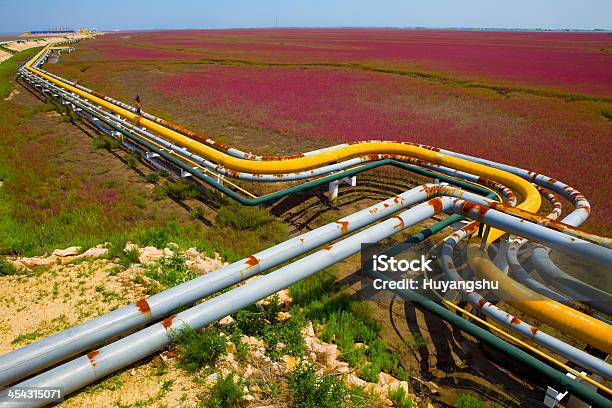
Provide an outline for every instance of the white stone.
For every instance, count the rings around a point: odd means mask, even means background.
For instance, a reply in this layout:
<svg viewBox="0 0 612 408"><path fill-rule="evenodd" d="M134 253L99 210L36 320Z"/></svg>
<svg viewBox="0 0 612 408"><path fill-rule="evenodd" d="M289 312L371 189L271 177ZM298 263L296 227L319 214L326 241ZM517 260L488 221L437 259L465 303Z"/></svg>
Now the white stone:
<svg viewBox="0 0 612 408"><path fill-rule="evenodd" d="M74 246L64 249L57 249L53 251L52 256L63 257L75 256L79 254L81 250L81 247Z"/></svg>
<svg viewBox="0 0 612 408"><path fill-rule="evenodd" d="M219 325L223 326L227 326L233 324L235 320L230 316L229 315L219 320Z"/></svg>

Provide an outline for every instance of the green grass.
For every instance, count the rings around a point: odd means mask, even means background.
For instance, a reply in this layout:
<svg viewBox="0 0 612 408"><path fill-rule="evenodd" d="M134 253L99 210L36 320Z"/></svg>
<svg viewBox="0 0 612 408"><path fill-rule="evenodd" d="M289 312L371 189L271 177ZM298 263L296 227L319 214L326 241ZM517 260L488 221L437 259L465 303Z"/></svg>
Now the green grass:
<svg viewBox="0 0 612 408"><path fill-rule="evenodd" d="M198 275L187 267L185 257L176 252L170 257L162 257L157 261L148 267L145 276L156 281L160 284L162 290L169 288L196 278Z"/></svg>
<svg viewBox="0 0 612 408"><path fill-rule="evenodd" d="M258 208L254 207L246 207L234 202L221 207L218 211L216 220L216 224L220 226L228 226L240 230L254 230L263 226L269 224L273 221L273 217L269 216L266 212L262 211Z"/></svg>
<svg viewBox="0 0 612 408"><path fill-rule="evenodd" d="M10 275L14 275L18 272L16 267L14 265L3 258L0 258L0 276Z"/></svg>
<svg viewBox="0 0 612 408"><path fill-rule="evenodd" d="M196 331L186 325L178 337L176 343L178 349L180 353L180 360L178 364L179 367L189 372L195 372L207 366L212 367L222 355L227 354L226 348L227 346L227 338L221 335L220 331L213 327L208 327L200 331Z"/></svg>
<svg viewBox="0 0 612 408"><path fill-rule="evenodd" d="M288 376L287 380L290 393L292 397L292 407L297 408L335 408L349 405L350 397L347 387L340 378L329 375L317 376L314 365L303 363L295 368Z"/></svg>
<svg viewBox="0 0 612 408"><path fill-rule="evenodd" d="M485 408L485 403L475 396L470 394L461 394L456 402L456 408Z"/></svg>
<svg viewBox="0 0 612 408"><path fill-rule="evenodd" d="M203 401L200 405L201 408L235 408L243 405L243 398L244 394L243 389L243 381L239 378L235 378L233 373L229 373L226 377L220 376L214 386L210 389L208 398Z"/></svg>
<svg viewBox="0 0 612 408"><path fill-rule="evenodd" d="M321 272L290 287L289 291L295 303L291 313L299 313L298 307L302 307L302 312L306 319L311 319L313 323L322 327L321 339L326 342L335 342L342 354L340 358L348 363L352 367L359 368L359 376L367 381L377 383L381 371L388 373L401 380L407 380L409 376L400 363L395 353L391 352L385 341L380 338L381 327L379 323L371 318L369 304L354 300L343 291L330 295L333 291L335 278L333 269ZM363 343L366 347L360 346L355 343Z"/></svg>
<svg viewBox="0 0 612 408"><path fill-rule="evenodd" d="M387 397L393 402L393 406L399 408L413 408L413 402L408 396L404 388L402 387L396 387L388 392Z"/></svg>
<svg viewBox="0 0 612 408"><path fill-rule="evenodd" d="M272 297L269 304L261 312L254 304L241 310L234 315L234 329L243 334L260 338L266 342L266 351L272 360L277 360L283 355L288 354L299 358L303 356L305 348L305 342L300 330L306 326L306 321L303 315L299 313L294 314L286 322L282 322L277 319L280 308L277 297ZM278 348L279 343L286 344L282 350Z"/></svg>

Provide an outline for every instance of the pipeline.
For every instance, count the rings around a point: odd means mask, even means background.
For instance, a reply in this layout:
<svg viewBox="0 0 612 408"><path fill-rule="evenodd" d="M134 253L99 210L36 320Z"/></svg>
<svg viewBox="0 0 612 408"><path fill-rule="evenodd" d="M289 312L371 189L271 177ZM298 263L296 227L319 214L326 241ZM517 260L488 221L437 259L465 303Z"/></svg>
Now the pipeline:
<svg viewBox="0 0 612 408"><path fill-rule="evenodd" d="M378 141L339 145L299 155L271 158L253 155L212 142L198 143L198 135L148 114L141 116L116 101L39 69L37 65L46 58L47 47L24 65L23 76L53 83L52 87L65 98L137 144L157 153L167 161L241 202L248 204L264 198L246 199L234 191L219 184L216 179L183 163L194 159L209 170L235 178L262 181L297 180L353 167L349 170L296 186L284 195L303 190L385 164L389 164L435 178L444 179L442 173L455 176L491 187L502 194L509 203L501 204L446 186L438 186L435 195L444 194L366 230L304 258L326 251L331 252L339 243L368 238L364 242L370 242L373 236L363 235L366 231L373 233L397 218L402 222L396 228L406 228L402 214L424 214L423 205L434 208L429 217L440 212L455 213L446 219L458 219L462 216L474 219L500 229L489 232L487 241L492 242L507 232L539 242L559 250L595 260L604 265L610 265L610 240L580 231L574 228L586 219L590 210L589 202L574 189L550 178L513 167L427 146L405 143ZM570 198L576 207L561 223L533 215L539 208L541 200L539 193L530 181ZM610 351L610 333L606 324L586 316L568 329L577 336L605 351ZM486 259L472 249L470 258L477 273L489 267ZM166 312L152 315L148 298L142 305L145 311L137 310L141 315L149 313L150 321L160 318L178 307L176 303ZM582 365L596 372L609 372L609 365L597 359L603 366L590 360ZM254 256L242 261L243 270L250 260L253 274L262 272L259 258ZM376 218L367 215L364 226L391 214L400 208L395 207ZM172 150L180 159L159 148L156 144L187 152L184 156ZM345 229L344 224L332 223L341 236L356 229ZM46 362L25 374L29 374L68 357L64 356L50 363ZM73 363L76 359L27 381L32 381ZM242 269L239 278L234 282L226 280L222 285L227 287L244 279ZM512 188L525 200L515 207L516 195ZM467 183L452 179L451 183L467 188ZM96 342L74 351L71 355L87 349ZM126 331L122 329L104 339L112 338ZM545 315L543 321L555 321L554 316ZM398 160L411 161L420 167L411 166ZM148 130L140 129L122 118L127 119ZM97 351L101 350L134 336L134 334ZM0 357L0 379L3 373L1 359L9 354ZM570 311L563 309L563 316L572 315ZM103 107L116 114L110 115L103 111ZM97 367L100 355L94 355ZM298 253L305 253L323 243ZM206 304L225 295L224 294L202 304ZM602 334L607 340L594 338ZM266 279L276 271L254 282ZM265 292L257 292L251 296L259 296ZM143 325L142 320L131 327ZM284 260L290 260L299 254L295 254ZM250 283L226 293L232 293ZM427 198L415 199L414 204ZM265 200L270 201L280 197L276 196ZM588 332L595 327L599 332ZM137 137L130 132L138 133L141 137ZM363 210L354 214L365 214ZM553 304L547 300L542 304Z"/></svg>
<svg viewBox="0 0 612 408"><path fill-rule="evenodd" d="M198 329L275 293L297 282L358 252L362 242L376 242L393 235L397 232L429 218L433 215L445 210L473 218L475 213L465 210L467 201L453 197L443 196L425 202L316 252L257 279L224 293L133 334L20 383L17 387L63 387L67 394L147 356L168 344L186 327ZM565 237L561 232L552 232L545 227L535 224L530 224L523 232L527 238L555 246ZM571 245L563 250L572 253L581 253L585 251L592 256L612 259L612 251L583 241L580 246ZM496 210L491 210L480 216L490 225L499 228L506 228L513 217ZM596 396L590 395L589 399L596 400ZM480 199L482 203L488 200ZM439 201L444 205L439 207ZM470 203L476 206L480 204Z"/></svg>

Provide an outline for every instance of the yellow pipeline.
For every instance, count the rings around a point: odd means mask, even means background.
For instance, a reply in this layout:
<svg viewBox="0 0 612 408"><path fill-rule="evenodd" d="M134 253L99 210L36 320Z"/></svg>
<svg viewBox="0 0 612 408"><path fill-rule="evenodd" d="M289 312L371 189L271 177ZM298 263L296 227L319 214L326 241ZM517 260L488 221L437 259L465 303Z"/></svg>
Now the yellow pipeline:
<svg viewBox="0 0 612 408"><path fill-rule="evenodd" d="M541 204L541 197L535 187L525 180L510 173L466 160L450 156L421 147L406 144L391 142L363 142L305 157L298 157L284 160L254 161L234 157L198 142L192 139L111 103L103 99L72 86L32 68L32 63L47 49L44 48L24 66L29 70L60 86L136 123L143 126L175 143L185 147L198 154L214 162L236 171L256 173L284 173L301 171L321 166L330 163L365 155L382 153L402 155L419 159L489 178L514 189L524 196L524 201L517 207L532 213L537 212ZM491 230L488 241L492 242L504 234L502 230Z"/></svg>
<svg viewBox="0 0 612 408"><path fill-rule="evenodd" d="M480 248L478 240L470 242L467 249L469 265L479 278L495 281L499 281L500 295L509 304L522 312L589 344L609 354L612 354L612 326L560 303L549 299L533 291L514 280L501 271Z"/></svg>
<svg viewBox="0 0 612 408"><path fill-rule="evenodd" d="M604 391L612 395L612 390L604 385L594 380L576 369L570 367L527 343L480 318L476 316L464 309L447 300L443 300L444 304L458 311L494 331L518 344L544 359L549 361L587 382Z"/></svg>

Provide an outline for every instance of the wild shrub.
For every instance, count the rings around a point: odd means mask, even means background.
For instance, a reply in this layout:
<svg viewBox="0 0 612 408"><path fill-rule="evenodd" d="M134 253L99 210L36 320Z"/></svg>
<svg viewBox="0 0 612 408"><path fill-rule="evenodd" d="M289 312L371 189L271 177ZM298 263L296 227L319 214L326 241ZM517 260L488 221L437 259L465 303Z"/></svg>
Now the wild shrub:
<svg viewBox="0 0 612 408"><path fill-rule="evenodd" d="M167 180L163 185L158 187L154 193L159 197L167 196L174 199L181 200L185 200L199 197L199 192L196 187L192 184L183 180L168 182Z"/></svg>
<svg viewBox="0 0 612 408"><path fill-rule="evenodd" d="M387 395L388 399L393 402L393 406L399 408L412 408L413 404L412 400L408 397L407 393L403 387L397 387L390 390Z"/></svg>
<svg viewBox="0 0 612 408"><path fill-rule="evenodd" d="M226 377L220 376L214 386L210 390L208 398L200 404L201 407L210 408L235 408L243 405L243 398L244 394L243 389L243 383L240 379L234 380L234 373L229 373Z"/></svg>
<svg viewBox="0 0 612 408"><path fill-rule="evenodd" d="M179 363L178 366L189 372L195 372L206 366L213 366L221 356L226 354L227 340L215 327L208 327L200 331L196 331L186 325L177 337L176 345L180 353Z"/></svg>
<svg viewBox="0 0 612 408"><path fill-rule="evenodd" d="M158 172L151 172L145 176L145 180L150 183L157 183L160 177L160 173Z"/></svg>
<svg viewBox="0 0 612 408"><path fill-rule="evenodd" d="M172 241L169 233L166 228L156 227L145 229L141 234L136 237L136 242L144 246L153 246L157 248L165 248L168 243Z"/></svg>
<svg viewBox="0 0 612 408"><path fill-rule="evenodd" d="M110 142L107 138L101 137L96 137L92 139L92 147L97 150L102 149L110 150Z"/></svg>
<svg viewBox="0 0 612 408"><path fill-rule="evenodd" d="M13 275L17 273L17 268L11 263L5 259L1 257L0 258L0 276L11 275Z"/></svg>
<svg viewBox="0 0 612 408"><path fill-rule="evenodd" d="M188 268L186 264L186 260L183 255L176 252L170 257L162 257L157 261L148 267L145 276L155 280L161 284L163 288L169 288L196 278L197 274Z"/></svg>
<svg viewBox="0 0 612 408"><path fill-rule="evenodd" d="M130 151L127 156L127 163L130 168L135 168L140 163L141 159L141 155L139 152L135 151Z"/></svg>
<svg viewBox="0 0 612 408"><path fill-rule="evenodd" d="M274 220L266 211L255 207L249 207L234 203L226 205L219 208L216 220L217 225L222 226L229 226L241 230L253 230L270 223Z"/></svg>
<svg viewBox="0 0 612 408"><path fill-rule="evenodd" d="M291 286L289 290L294 300L294 314L298 311L297 307L302 307L302 312L306 318L324 327L320 338L326 342L335 342L342 353L340 357L352 367L360 367L359 376L371 382L378 382L378 377L381 371L387 372L402 380L408 379L408 375L401 366L396 355L388 350L388 346L380 337L381 325L370 317L370 309L367 303L354 300L344 292L328 295L333 290L335 278L333 269L325 273L321 272L303 281Z"/></svg>
<svg viewBox="0 0 612 408"><path fill-rule="evenodd" d="M274 360L278 360L282 355L287 354L297 357L303 356L305 348L305 341L300 331L306 326L306 321L303 315L299 313L295 313L286 321L282 322L277 319L277 315L280 311L280 307L278 301L278 297L274 296L262 312L253 305L238 312L234 317L236 329L239 333L257 337L263 339L266 343L266 353ZM286 346L282 349L278 348L279 343L283 343Z"/></svg>
<svg viewBox="0 0 612 408"><path fill-rule="evenodd" d="M292 406L296 408L333 408L345 406L350 397L346 386L340 378L328 375L317 376L314 365L305 363L301 363L288 375L287 381L292 400Z"/></svg>
<svg viewBox="0 0 612 408"><path fill-rule="evenodd" d="M248 344L244 343L241 339L243 335L242 331L238 327L234 327L234 329L231 334L231 341L235 346L236 350L235 355L239 362L244 362L248 359L249 348Z"/></svg>
<svg viewBox="0 0 612 408"><path fill-rule="evenodd" d="M190 210L190 215L195 219L200 220L204 219L204 209L201 207L195 207Z"/></svg>
<svg viewBox="0 0 612 408"><path fill-rule="evenodd" d="M128 268L131 264L140 262L139 261L139 252L137 248L133 248L126 251L122 251L122 252L120 257L122 266L126 268Z"/></svg>
<svg viewBox="0 0 612 408"><path fill-rule="evenodd" d="M457 408L485 408L485 403L475 396L471 394L460 394L459 398L457 399L456 404Z"/></svg>
<svg viewBox="0 0 612 408"><path fill-rule="evenodd" d="M303 306L307 305L314 301L319 299L322 294L330 293L334 289L335 281L335 272L331 267L325 270L320 272L289 287L289 291L294 303Z"/></svg>

